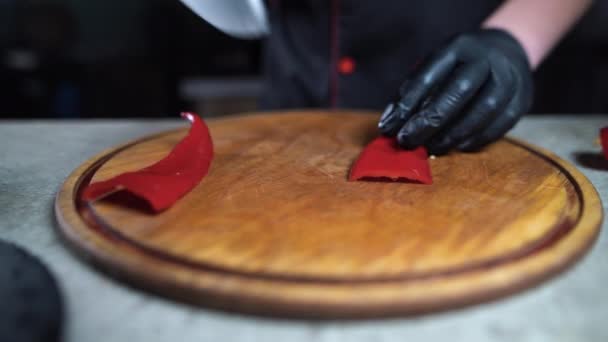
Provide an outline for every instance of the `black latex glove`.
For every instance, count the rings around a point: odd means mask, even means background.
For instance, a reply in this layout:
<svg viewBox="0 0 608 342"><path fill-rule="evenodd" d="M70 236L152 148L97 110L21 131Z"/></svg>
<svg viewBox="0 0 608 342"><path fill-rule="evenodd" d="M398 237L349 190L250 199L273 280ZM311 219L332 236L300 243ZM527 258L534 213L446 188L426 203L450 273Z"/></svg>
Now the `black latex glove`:
<svg viewBox="0 0 608 342"><path fill-rule="evenodd" d="M464 151L474 151L500 138L512 128L524 113L530 109L533 96L533 84L530 66L523 48L511 35L502 30L486 29L458 36L452 40L411 75L401 87L398 100L388 105L379 122L379 129L384 135L396 136L401 147L408 149L425 145L431 154L443 154L454 148Z"/></svg>

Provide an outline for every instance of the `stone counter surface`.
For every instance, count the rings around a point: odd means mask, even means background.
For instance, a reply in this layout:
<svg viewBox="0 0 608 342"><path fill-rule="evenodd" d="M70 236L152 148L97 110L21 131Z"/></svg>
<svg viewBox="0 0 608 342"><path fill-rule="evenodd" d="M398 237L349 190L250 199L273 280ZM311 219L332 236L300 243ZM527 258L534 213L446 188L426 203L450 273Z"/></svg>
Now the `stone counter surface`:
<svg viewBox="0 0 608 342"><path fill-rule="evenodd" d="M210 341L375 341L521 341L608 341L608 239L604 230L590 253L572 269L538 287L501 300L464 309L416 318L355 321L313 321L279 320L219 312L177 303L130 288L100 273L70 253L54 231L55 218L52 210L55 193L68 174L84 161L104 149L147 134L186 125L178 120L153 121L109 120L87 121L0 121L0 238L14 242L42 259L59 280L67 311L64 342L97 341L109 342ZM600 147L595 144L599 126L608 125L608 115L532 116L523 120L510 135L548 149L577 166L592 182L602 197L605 214L608 201L608 165L599 156Z"/></svg>

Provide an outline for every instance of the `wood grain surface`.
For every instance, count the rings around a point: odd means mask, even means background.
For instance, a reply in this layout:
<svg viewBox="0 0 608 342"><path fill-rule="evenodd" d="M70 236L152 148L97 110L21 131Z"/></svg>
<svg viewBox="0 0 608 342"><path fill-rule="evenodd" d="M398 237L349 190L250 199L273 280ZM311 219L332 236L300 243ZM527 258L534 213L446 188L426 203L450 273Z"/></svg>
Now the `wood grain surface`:
<svg viewBox="0 0 608 342"><path fill-rule="evenodd" d="M142 288L185 301L229 310L278 316L328 318L372 317L422 313L457 307L500 297L537 284L564 269L587 250L597 235L602 218L601 201L591 184L572 166L549 153L507 138L476 154L456 153L430 161L435 182L432 186L407 183L347 181L348 169L364 146L375 136L377 116L369 113L305 111L239 116L208 121L217 154L207 178L173 207L159 215L151 215L134 200L128 207L109 200L86 205L77 201L78 193L87 182L106 179L119 173L144 167L162 158L185 135L186 129L162 133L103 152L85 163L71 174L56 197L58 228L70 245L98 266Z"/></svg>

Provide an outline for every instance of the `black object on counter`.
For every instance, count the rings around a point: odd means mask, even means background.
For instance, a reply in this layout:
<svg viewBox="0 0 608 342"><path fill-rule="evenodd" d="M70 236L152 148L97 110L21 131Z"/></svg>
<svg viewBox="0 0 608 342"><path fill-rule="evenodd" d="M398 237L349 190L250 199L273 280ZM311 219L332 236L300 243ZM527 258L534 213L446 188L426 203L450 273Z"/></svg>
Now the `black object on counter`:
<svg viewBox="0 0 608 342"><path fill-rule="evenodd" d="M56 281L46 267L42 264L40 260L15 245L0 240L0 341L23 342L55 342L60 341L63 316L63 310L61 298Z"/></svg>

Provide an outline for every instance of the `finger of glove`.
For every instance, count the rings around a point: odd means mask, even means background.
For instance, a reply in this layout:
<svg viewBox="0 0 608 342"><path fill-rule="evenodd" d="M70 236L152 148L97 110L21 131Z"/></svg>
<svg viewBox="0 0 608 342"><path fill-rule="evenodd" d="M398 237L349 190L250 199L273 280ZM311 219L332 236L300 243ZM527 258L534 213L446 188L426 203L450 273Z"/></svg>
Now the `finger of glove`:
<svg viewBox="0 0 608 342"><path fill-rule="evenodd" d="M442 82L448 76L455 66L457 61L457 55L449 49L444 49L418 69L405 81L400 90L400 99L394 103L390 103L386 108L378 123L378 128L382 134L391 136L395 135L398 131L420 105L425 98L431 93L432 89Z"/></svg>
<svg viewBox="0 0 608 342"><path fill-rule="evenodd" d="M429 152L436 155L444 154L476 133L481 131L491 123L498 116L498 111L506 106L514 95L514 78L508 70L495 72L487 81L480 92L474 98L463 116L433 137L428 145Z"/></svg>
<svg viewBox="0 0 608 342"><path fill-rule="evenodd" d="M454 119L476 94L488 78L489 74L489 68L488 64L484 62L469 64L459 67L445 85L429 103L428 105L408 119L398 133L397 138L400 145L405 148L413 148L425 144L448 123Z"/></svg>
<svg viewBox="0 0 608 342"><path fill-rule="evenodd" d="M499 112L493 122L490 123L480 134L472 136L457 146L461 151L471 152L478 150L487 145L499 139L515 126L523 114L523 111L526 110L525 105L525 96L519 91L504 108L504 109Z"/></svg>

